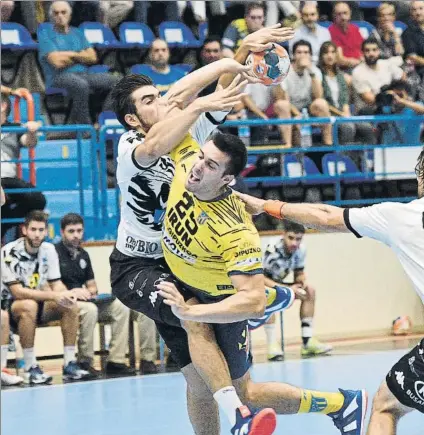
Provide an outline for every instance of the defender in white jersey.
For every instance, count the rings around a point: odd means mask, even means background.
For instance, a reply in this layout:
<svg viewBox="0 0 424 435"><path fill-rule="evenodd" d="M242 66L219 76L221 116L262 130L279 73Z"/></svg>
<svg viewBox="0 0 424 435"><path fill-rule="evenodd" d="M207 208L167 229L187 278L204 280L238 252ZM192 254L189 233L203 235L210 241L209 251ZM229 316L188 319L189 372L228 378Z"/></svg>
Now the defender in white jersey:
<svg viewBox="0 0 424 435"><path fill-rule="evenodd" d="M200 376L207 382L210 391L217 393L215 398L231 420L235 421L236 412L242 405L231 385L228 367L208 325L184 323L185 330L158 293L155 285L166 279L173 279L160 251L161 226L174 167L166 155L189 134L201 144L217 125L224 120L226 113L241 99L241 90L245 83L236 80L225 89L217 90L214 94L197 99L182 111L173 107L191 100L201 89L219 78L221 83L229 84L229 77L249 70L242 64L251 50L262 50L273 42L282 42L292 36L292 31L275 26L250 35L241 50L242 62L228 59L216 62L193 73L178 81L164 97L159 98L159 93L148 77L131 75L125 77L112 91L117 117L129 132L122 137L119 145L117 177L122 196L121 220L116 248L110 257L112 292L127 306L146 315L155 321L159 331L173 352L189 384L189 408L196 433L214 435L208 432L207 418L216 419L217 408L214 402L205 402L192 385ZM258 416L244 407L246 426ZM246 434L261 433L249 430ZM193 393L198 397L194 401ZM206 408L210 411L205 415Z"/></svg>
<svg viewBox="0 0 424 435"><path fill-rule="evenodd" d="M345 209L321 204L291 204L278 201L267 201L242 194L238 194L246 204L248 210L253 214L265 212L278 218L286 218L305 225L326 231L350 231L357 237L368 237L380 241L388 246L394 251L405 271L410 278L418 294L424 303L424 149L419 156L416 171L418 186L418 199L406 204L400 203L388 202L362 208ZM380 387L373 404L373 410L367 435L395 435L398 419L415 409L424 413L424 338L420 343L395 364Z"/></svg>

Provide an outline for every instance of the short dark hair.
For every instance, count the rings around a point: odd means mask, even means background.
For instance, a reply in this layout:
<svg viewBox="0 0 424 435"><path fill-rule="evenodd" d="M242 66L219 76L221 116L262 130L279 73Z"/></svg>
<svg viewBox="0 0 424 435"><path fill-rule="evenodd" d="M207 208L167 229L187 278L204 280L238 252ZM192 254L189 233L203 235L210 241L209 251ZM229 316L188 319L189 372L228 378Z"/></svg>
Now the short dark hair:
<svg viewBox="0 0 424 435"><path fill-rule="evenodd" d="M305 232L305 227L302 225L292 221L288 220L284 220L283 225L285 233L286 232L292 232L296 234L304 234Z"/></svg>
<svg viewBox="0 0 424 435"><path fill-rule="evenodd" d="M1 103L6 103L7 105L6 113L6 117L8 117L11 111L11 102L10 98L8 94L2 92L1 95Z"/></svg>
<svg viewBox="0 0 424 435"><path fill-rule="evenodd" d="M232 175L237 177L245 167L247 163L247 150L244 144L237 136L230 134L226 134L217 132L212 138L214 145L222 152L229 156L230 160L224 173L224 175Z"/></svg>
<svg viewBox="0 0 424 435"><path fill-rule="evenodd" d="M25 218L24 225L27 229L31 221L39 222L44 222L47 227L48 220L48 216L44 211L40 210L33 210L27 214Z"/></svg>
<svg viewBox="0 0 424 435"><path fill-rule="evenodd" d="M312 54L312 47L310 42L305 40L298 40L293 46L292 52L294 56L296 49L300 46L307 46L309 50L310 54Z"/></svg>
<svg viewBox="0 0 424 435"><path fill-rule="evenodd" d="M82 216L76 213L69 213L62 217L62 218L60 222L61 228L61 230L65 230L65 228L69 225L73 225L80 224L84 225L84 221L82 217Z"/></svg>
<svg viewBox="0 0 424 435"><path fill-rule="evenodd" d="M265 14L265 7L262 3L256 2L250 2L246 5L245 10L245 16L249 15L252 10L257 9L262 9L264 12Z"/></svg>
<svg viewBox="0 0 424 435"><path fill-rule="evenodd" d="M380 47L379 43L375 37L370 37L366 39L362 42L361 49L361 51L365 51L364 50L367 44L368 45L374 44L377 45L380 49Z"/></svg>
<svg viewBox="0 0 424 435"><path fill-rule="evenodd" d="M207 37L206 37L202 44L201 49L202 49L208 44L212 42L218 42L220 46L222 46L221 39L219 36L215 35L211 35Z"/></svg>
<svg viewBox="0 0 424 435"><path fill-rule="evenodd" d="M136 107L132 97L132 93L141 87L146 86L154 86L153 81L147 76L139 74L129 74L122 78L113 88L111 92L111 98L113 102L113 108L118 120L127 130L132 129L130 125L125 122L125 115L130 114L136 114Z"/></svg>
<svg viewBox="0 0 424 435"><path fill-rule="evenodd" d="M352 10L351 5L350 7L349 1L337 1L333 3L333 5L332 12L334 13L336 6L340 4L345 4L350 8L348 9Z"/></svg>
<svg viewBox="0 0 424 435"><path fill-rule="evenodd" d="M418 179L419 179L421 183L424 183L424 146L418 158L417 163L415 169L416 175Z"/></svg>

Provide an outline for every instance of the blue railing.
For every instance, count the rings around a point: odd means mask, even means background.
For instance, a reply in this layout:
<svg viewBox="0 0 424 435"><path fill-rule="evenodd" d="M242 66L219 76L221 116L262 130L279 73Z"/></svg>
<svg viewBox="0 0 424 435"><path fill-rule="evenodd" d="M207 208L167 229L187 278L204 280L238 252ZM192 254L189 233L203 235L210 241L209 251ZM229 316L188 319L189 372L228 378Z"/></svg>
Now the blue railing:
<svg viewBox="0 0 424 435"><path fill-rule="evenodd" d="M312 186L334 186L334 200L325 202L341 206L364 205L384 201L410 201L413 197L386 198L342 199L342 189L344 184L374 183L390 179L414 179L415 160L419 153L418 147L422 146L419 142L406 144L394 143L379 145L340 145L338 139L338 127L343 123L351 123L368 122L374 124L378 123L397 122L420 124L424 123L424 117L386 115L345 118L312 118L307 120L285 119L227 121L223 127L255 126L289 124L309 124L320 125L330 123L333 129L334 145L305 148L296 148L286 149L278 145L249 147L249 154L255 156L271 154L279 155L283 170L281 175L250 177L245 178L249 185L264 188L271 183L274 189L289 185ZM41 127L40 132L44 133L59 132L76 132L77 136L75 157L60 158L36 157L37 173L41 170L43 164L59 163L55 177L61 178L60 163L66 162L75 164L74 170L77 175L78 185L56 188L53 181L47 188L39 185L29 191L44 191L48 201L47 209L49 209L49 201L56 201L62 198L52 193L63 192L64 198L78 191L78 200L71 209L65 209L72 206L65 202L62 215L72 211L81 213L86 222L86 235L88 239L113 239L116 235L116 229L119 217L120 196L118 187L108 188L107 171L106 140L112 141L114 153L113 159L116 161L119 136L116 132L122 126L106 125L101 127L98 138L94 128L90 125ZM339 167L338 160L335 161L333 174L319 172L309 175L303 166L304 156L311 155L315 152L324 153L334 153L337 157L352 151L359 151L365 154L373 155L372 159L375 165L377 153L381 162L378 167L372 168L366 165L355 172L342 172ZM386 156L392 152L396 153L400 150L405 159L405 168L401 170L390 169L390 160ZM283 162L291 157L297 168L294 175L286 172ZM3 127L2 133L25 133L26 129L22 127ZM54 236L59 234L59 216L55 215L53 220L55 227ZM5 193L28 191L25 189L7 189ZM88 132L91 138L86 142L82 135ZM24 167L28 162L28 158L19 161ZM87 166L89 167L90 182L87 181ZM2 223L14 222L18 220L2 220ZM87 153L85 147L90 147L87 165ZM58 141L57 146L64 142Z"/></svg>

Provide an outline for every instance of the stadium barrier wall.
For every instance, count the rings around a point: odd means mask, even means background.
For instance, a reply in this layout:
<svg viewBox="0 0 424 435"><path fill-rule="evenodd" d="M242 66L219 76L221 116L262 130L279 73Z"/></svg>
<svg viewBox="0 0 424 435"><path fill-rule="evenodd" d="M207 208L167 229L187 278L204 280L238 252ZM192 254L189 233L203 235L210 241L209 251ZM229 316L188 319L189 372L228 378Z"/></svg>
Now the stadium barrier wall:
<svg viewBox="0 0 424 435"><path fill-rule="evenodd" d="M390 249L375 241L364 239L359 240L350 234L330 234L312 233L305 236L307 251L306 267L307 281L317 289L317 299L315 329L316 335L324 339L334 339L358 337L367 337L375 335L388 334L393 320L399 315L409 315L417 331L424 331L424 308L395 256ZM114 246L110 242L87 247L92 261L99 292L110 292L109 275L110 271L108 258ZM38 329L35 347L38 356L63 354L62 338L59 327ZM286 344L300 343L299 302L284 314L284 327ZM264 346L265 338L263 327L253 333L253 347L257 350ZM279 236L261 236L263 249L270 243L275 243ZM97 332L94 340L98 340Z"/></svg>

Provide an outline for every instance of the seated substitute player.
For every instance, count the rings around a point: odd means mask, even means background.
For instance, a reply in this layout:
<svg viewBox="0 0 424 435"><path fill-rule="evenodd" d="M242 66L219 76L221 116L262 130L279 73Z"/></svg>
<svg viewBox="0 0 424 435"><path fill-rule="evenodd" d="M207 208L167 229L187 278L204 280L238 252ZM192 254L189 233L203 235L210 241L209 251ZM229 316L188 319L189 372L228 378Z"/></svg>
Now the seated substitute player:
<svg viewBox="0 0 424 435"><path fill-rule="evenodd" d="M303 242L305 230L303 226L289 221L284 221L284 231L282 236L275 246L268 246L264 255L264 265L265 285L272 287L279 285L290 285L283 282L291 271L294 275L294 283L290 286L294 291L296 298L301 300L300 311L301 330L302 340L302 348L301 352L303 356L312 356L326 354L332 350L332 347L319 341L313 337L313 321L315 310L315 290L307 281L305 271L305 267L306 247ZM278 360L282 354L281 349L275 339L275 322L271 320L264 326L267 334L268 356L268 360ZM248 326L254 326L255 321L251 321Z"/></svg>
<svg viewBox="0 0 424 435"><path fill-rule="evenodd" d="M320 204L291 204L278 201L267 201L243 194L238 194L252 214L267 213L278 218L286 218L323 231L342 232L350 231L357 237L368 237L382 242L393 250L424 303L424 149L419 156L416 171L418 183L418 199L408 203L387 202L367 207L346 209ZM398 422L400 418L415 409L424 414L424 339L394 365L381 385L374 399L372 415L368 429L368 435L395 435Z"/></svg>
<svg viewBox="0 0 424 435"><path fill-rule="evenodd" d="M247 161L247 151L242 141L236 136L217 133L201 148L190 133L171 154L176 166L174 179L171 186L164 223L164 231L162 243L165 259L177 281L181 294L172 282L163 281L157 284L161 295L177 317L185 321L206 322L212 324L217 342L227 361L235 388L243 399L251 406L259 408L269 407L274 409L280 414L289 414L317 412L329 415L342 435L362 435L367 400L365 391L341 391L337 393L311 391L280 383L267 383L255 384L250 377L251 356L248 344L247 319L262 316L265 307L264 282L261 247L259 235L243 204L228 186L243 169ZM189 362L187 349L181 345L177 337L168 337L168 345L179 360ZM199 300L201 304L191 305L185 302L194 296ZM217 422L208 416L208 426L217 428ZM162 330L165 336L168 331Z"/></svg>
<svg viewBox="0 0 424 435"><path fill-rule="evenodd" d="M61 280L59 261L54 245L44 241L47 233L47 218L44 212L36 210L29 213L25 220L23 228L24 237L5 245L1 250L2 256L1 264L2 278L2 307L6 306L9 310L12 325L12 329L17 329L23 349L25 366L24 377L24 382L30 384L42 384L51 382L52 377L43 372L37 362L34 347L35 334L37 325L41 323L46 323L52 320L60 320L64 344L64 356L63 379L68 380L77 380L88 379L92 376L77 364L75 356L75 345L78 327L78 308L76 304L76 295L66 289Z"/></svg>
<svg viewBox="0 0 424 435"><path fill-rule="evenodd" d="M209 326L185 322L182 329L180 320L173 315L171 309L165 305L153 284L169 277L169 270L163 259L161 245L163 213L168 199L169 188L174 172L174 164L167 154L184 138L190 127L203 111L208 113L201 115L197 129L201 143L239 100L243 84L237 85L237 81L226 89L198 99L183 112L173 108L174 102L187 103L202 89L226 73L233 75L250 70L242 65L251 50L260 51L270 47L272 42L283 42L292 36L293 30L281 28L277 25L250 35L243 43L235 60L224 60L215 62L185 77L176 83L164 97L158 98L159 93L150 80L143 76L127 75L113 90L116 116L129 131L122 136L118 148L118 166L117 175L122 197L121 217L116 248L110 258L112 292L128 307L144 314L156 321L159 330L167 324L180 339L183 346L189 346L194 372L187 373L189 414L193 415L193 409L203 410L202 395L192 386L199 377L205 380L209 389L234 426L234 430L238 430L238 426L250 426L247 433L254 434L262 429L258 423L258 414L253 415L242 404L232 386L228 367ZM191 420L197 434L212 435L200 416ZM245 418L236 424L236 412L240 406ZM216 405L212 404L209 412L213 415L217 415ZM181 372L186 375L185 366Z"/></svg>

